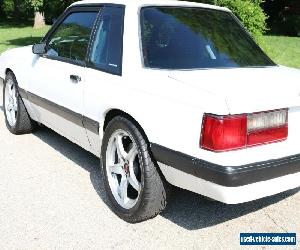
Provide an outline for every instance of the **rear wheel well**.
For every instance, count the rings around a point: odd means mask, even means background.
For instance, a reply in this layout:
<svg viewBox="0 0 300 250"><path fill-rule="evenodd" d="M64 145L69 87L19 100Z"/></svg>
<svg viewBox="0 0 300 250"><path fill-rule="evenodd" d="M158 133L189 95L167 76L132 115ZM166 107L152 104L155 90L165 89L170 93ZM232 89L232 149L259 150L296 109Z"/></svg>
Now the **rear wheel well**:
<svg viewBox="0 0 300 250"><path fill-rule="evenodd" d="M105 132L106 128L110 121L114 119L115 117L120 116L121 116L128 119L129 120L134 123L139 130L141 132L145 139L148 144L149 147L150 145L150 143L147 136L145 132L141 126L132 116L125 112L121 110L116 109L112 109L114 110L111 110L106 114L103 128L103 132Z"/></svg>
<svg viewBox="0 0 300 250"><path fill-rule="evenodd" d="M148 146L150 155L152 156L152 159L155 159L157 169L163 179L166 181L165 177L162 172L159 166L156 161L155 157L153 155L151 148L150 142L144 130L141 126L132 116L125 112L121 110L117 109L113 109L106 113L103 129L103 132L105 132L106 128L110 121L112 121L115 117L120 116L121 116L129 120L138 128L140 132L143 136Z"/></svg>

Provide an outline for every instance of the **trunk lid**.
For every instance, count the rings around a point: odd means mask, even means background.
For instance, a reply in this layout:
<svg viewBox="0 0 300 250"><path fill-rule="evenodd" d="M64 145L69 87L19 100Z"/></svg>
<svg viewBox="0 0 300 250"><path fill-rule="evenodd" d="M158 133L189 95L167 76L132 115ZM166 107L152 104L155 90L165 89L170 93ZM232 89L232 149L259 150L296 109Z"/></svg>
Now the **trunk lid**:
<svg viewBox="0 0 300 250"><path fill-rule="evenodd" d="M227 69L213 69L189 71L177 71L169 74L170 77L188 85L192 85L193 87L213 93L219 96L223 96L225 99L230 113L233 114L248 113L300 106L300 70L283 67L268 67L266 68L249 68Z"/></svg>

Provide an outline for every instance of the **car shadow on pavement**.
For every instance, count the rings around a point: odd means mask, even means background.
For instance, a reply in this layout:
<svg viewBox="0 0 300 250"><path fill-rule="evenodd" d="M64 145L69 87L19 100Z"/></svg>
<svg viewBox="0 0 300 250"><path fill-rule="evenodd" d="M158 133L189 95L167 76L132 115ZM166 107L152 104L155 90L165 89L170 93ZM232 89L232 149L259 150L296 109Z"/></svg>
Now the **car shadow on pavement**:
<svg viewBox="0 0 300 250"><path fill-rule="evenodd" d="M295 189L276 195L251 202L235 205L228 205L215 201L208 200L202 196L191 192L174 187L168 207L161 215L163 217L183 228L190 230L195 230L210 227L251 213L278 202L297 193L300 189ZM105 193L104 188L99 159L92 154L84 150L58 134L47 128L43 127L35 132L34 135L60 153L64 156L90 173L90 180L96 192L107 206L107 197Z"/></svg>
<svg viewBox="0 0 300 250"><path fill-rule="evenodd" d="M184 190L178 188L174 188L175 193L171 200L167 209L160 215L165 218L182 227L188 230L195 230L209 227L234 219L248 214L269 206L297 193L300 189L294 189L272 196L264 198L254 201L241 204L231 205L226 204L216 201L211 201L200 195Z"/></svg>

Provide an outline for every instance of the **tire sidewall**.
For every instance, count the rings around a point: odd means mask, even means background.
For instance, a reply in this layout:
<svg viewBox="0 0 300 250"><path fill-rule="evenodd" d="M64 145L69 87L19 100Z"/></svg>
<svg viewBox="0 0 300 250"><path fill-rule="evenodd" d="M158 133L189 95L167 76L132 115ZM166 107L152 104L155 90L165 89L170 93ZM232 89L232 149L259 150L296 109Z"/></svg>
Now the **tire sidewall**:
<svg viewBox="0 0 300 250"><path fill-rule="evenodd" d="M130 121L122 117L116 117L109 123L105 131L101 151L101 164L104 182L105 187L109 200L110 204L109 205L118 216L125 220L129 220L138 213L141 208L143 204L143 200L145 188L145 172L146 174L145 168L148 164L146 160L148 157L144 155L149 153L146 152L142 152L141 148L142 146L137 134L138 130ZM136 204L130 209L125 209L118 204L113 195L109 184L107 175L106 166L106 153L109 140L113 133L119 129L121 129L127 132L134 141L137 147L138 151L138 156L140 161L141 173L141 192L138 200Z"/></svg>
<svg viewBox="0 0 300 250"><path fill-rule="evenodd" d="M18 85L14 75L13 74L9 72L6 76L6 77L3 84L3 106L5 118L5 122L7 127L10 132L15 133L17 132L17 128L20 117L19 118L20 114L19 110L20 106L20 99L18 89ZM18 108L17 111L16 122L14 126L11 126L9 123L7 118L6 107L5 95L6 87L8 80L12 80L13 83L16 89L16 95Z"/></svg>

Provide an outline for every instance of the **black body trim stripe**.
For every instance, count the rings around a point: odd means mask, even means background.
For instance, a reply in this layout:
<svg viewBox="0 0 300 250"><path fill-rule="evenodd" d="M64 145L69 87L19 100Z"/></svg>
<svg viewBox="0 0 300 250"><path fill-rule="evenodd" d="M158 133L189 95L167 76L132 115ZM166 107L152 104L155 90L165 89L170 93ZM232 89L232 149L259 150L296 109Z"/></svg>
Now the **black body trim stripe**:
<svg viewBox="0 0 300 250"><path fill-rule="evenodd" d="M96 134L99 134L99 124L98 122L91 119L87 117L83 116L83 126L88 130Z"/></svg>
<svg viewBox="0 0 300 250"><path fill-rule="evenodd" d="M32 103L49 111L50 112L60 116L69 121L77 125L82 127L83 126L82 121L82 115L81 115L66 108L56 104L48 100L38 96L29 92L27 92L28 100Z"/></svg>
<svg viewBox="0 0 300 250"><path fill-rule="evenodd" d="M49 111L50 112L60 116L65 119L77 125L85 128L93 133L98 134L99 134L99 124L98 122L91 119L73 111L57 104L50 101L44 98L38 96L23 89L19 88L18 91L22 98L27 100L36 105Z"/></svg>
<svg viewBox="0 0 300 250"><path fill-rule="evenodd" d="M18 88L18 92L22 98L28 100L28 97L26 91L24 89Z"/></svg>
<svg viewBox="0 0 300 250"><path fill-rule="evenodd" d="M173 150L164 147L154 143L151 143L152 152L157 161L174 168L197 177L223 186L232 187L236 187L258 182L268 180L290 174L300 172L300 154L295 155L278 159L274 159L266 161L238 166L224 166L211 163Z"/></svg>

